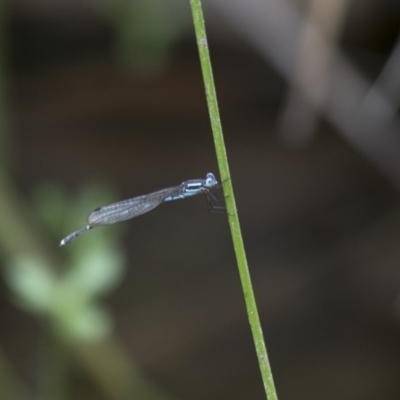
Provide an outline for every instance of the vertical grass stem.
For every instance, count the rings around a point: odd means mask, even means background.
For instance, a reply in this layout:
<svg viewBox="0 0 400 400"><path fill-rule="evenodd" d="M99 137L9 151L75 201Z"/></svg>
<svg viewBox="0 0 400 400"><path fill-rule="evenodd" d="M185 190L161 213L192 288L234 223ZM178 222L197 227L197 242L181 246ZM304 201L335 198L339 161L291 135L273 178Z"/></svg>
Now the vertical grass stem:
<svg viewBox="0 0 400 400"><path fill-rule="evenodd" d="M209 112L221 179L225 196L229 222L236 257L248 315L252 333L265 390L268 400L278 400L266 348L254 294L241 232L230 173L220 118L211 64L202 8L201 0L191 0L191 6L195 30L196 39L199 52L208 108Z"/></svg>

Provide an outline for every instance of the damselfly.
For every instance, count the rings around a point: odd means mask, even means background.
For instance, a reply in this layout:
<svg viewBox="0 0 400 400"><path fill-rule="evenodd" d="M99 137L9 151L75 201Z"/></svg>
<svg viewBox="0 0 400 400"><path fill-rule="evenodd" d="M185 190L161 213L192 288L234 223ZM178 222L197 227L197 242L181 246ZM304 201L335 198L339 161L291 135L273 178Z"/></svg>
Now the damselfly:
<svg viewBox="0 0 400 400"><path fill-rule="evenodd" d="M209 210L217 209L213 205L212 200L216 198L210 190L220 187L215 177L212 173L208 173L205 179L195 179L182 182L180 185L160 190L149 194L136 197L94 209L87 217L87 226L72 233L60 241L60 246L66 245L83 233L96 227L115 223L131 219L150 211L160 205L161 203L185 198L197 195L202 193L205 194Z"/></svg>

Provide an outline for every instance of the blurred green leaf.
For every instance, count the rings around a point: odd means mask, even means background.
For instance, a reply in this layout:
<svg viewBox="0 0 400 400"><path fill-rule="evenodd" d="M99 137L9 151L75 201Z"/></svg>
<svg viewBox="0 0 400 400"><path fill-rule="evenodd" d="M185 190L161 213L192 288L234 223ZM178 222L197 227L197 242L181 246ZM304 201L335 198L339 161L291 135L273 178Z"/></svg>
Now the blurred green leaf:
<svg viewBox="0 0 400 400"><path fill-rule="evenodd" d="M111 332L112 326L111 318L108 313L99 306L92 303L87 303L77 307L64 308L61 313L59 308L54 314L53 323L56 329L61 335L67 339L80 340L86 340L95 341L104 339Z"/></svg>
<svg viewBox="0 0 400 400"><path fill-rule="evenodd" d="M111 246L106 243L102 245L96 242L96 246L87 246L86 250L81 252L79 257L75 260L67 276L71 283L89 296L96 296L105 294L113 289L121 281L124 269L124 258L121 252L116 250ZM99 238L100 242L102 237Z"/></svg>
<svg viewBox="0 0 400 400"><path fill-rule="evenodd" d="M22 307L33 312L44 314L49 310L56 294L55 291L57 286L55 277L49 268L40 260L35 259L31 257L26 256L17 258L13 261L8 263L4 271L6 280L16 296L16 299Z"/></svg>
<svg viewBox="0 0 400 400"><path fill-rule="evenodd" d="M123 254L117 249L115 237L108 231L117 231L110 226L105 235L100 233L85 241L73 243L63 250L67 257L67 268L57 276L50 266L41 260L26 255L19 257L8 263L5 273L6 280L12 290L16 302L24 309L47 317L57 332L65 338L93 340L104 339L110 332L112 326L111 318L106 311L96 304L96 297L110 292L122 279L124 260ZM62 230L67 224L67 229L61 236L86 224L81 214L87 215L90 210L101 204L107 204L113 200L110 191L98 185L92 185L83 190L74 200L68 200L63 191L50 184L44 184L35 192L36 215L53 235Z"/></svg>
<svg viewBox="0 0 400 400"><path fill-rule="evenodd" d="M49 318L59 333L67 338L93 340L101 339L108 335L112 326L111 320L105 311L94 303L93 296L109 286L108 280L89 286L75 280L80 276L85 280L82 275L77 274L72 277L56 278L40 261L25 257L21 257L8 265L5 276L8 283L16 296L16 301L26 310L40 314ZM93 283L88 274L86 282ZM88 265L96 265L96 260L92 260L94 264L90 261ZM87 269L82 267L81 272L87 273ZM92 268L92 273L96 275L96 268Z"/></svg>

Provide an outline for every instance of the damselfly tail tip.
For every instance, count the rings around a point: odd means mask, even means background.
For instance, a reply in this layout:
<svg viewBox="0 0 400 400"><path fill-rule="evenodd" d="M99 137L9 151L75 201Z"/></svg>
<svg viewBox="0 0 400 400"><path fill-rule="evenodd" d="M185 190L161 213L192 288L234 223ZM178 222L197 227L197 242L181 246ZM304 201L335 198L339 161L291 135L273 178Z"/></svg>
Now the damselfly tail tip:
<svg viewBox="0 0 400 400"><path fill-rule="evenodd" d="M65 237L67 238L62 239L59 244L59 247L63 247L67 244L68 244L70 240L65 240L69 237Z"/></svg>
<svg viewBox="0 0 400 400"><path fill-rule="evenodd" d="M90 230L94 227L91 225L87 225L86 227L72 233L60 241L62 242L59 243L59 247L62 247L66 245L79 236L83 233L88 230Z"/></svg>

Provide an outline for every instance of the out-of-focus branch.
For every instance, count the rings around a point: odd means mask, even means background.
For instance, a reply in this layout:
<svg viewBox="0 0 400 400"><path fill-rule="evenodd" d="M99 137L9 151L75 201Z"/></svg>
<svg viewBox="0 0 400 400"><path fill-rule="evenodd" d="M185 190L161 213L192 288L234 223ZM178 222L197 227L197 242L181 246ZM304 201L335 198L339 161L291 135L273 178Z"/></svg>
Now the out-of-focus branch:
<svg viewBox="0 0 400 400"><path fill-rule="evenodd" d="M310 93L313 97L313 103L323 106L326 101L330 78L329 76L336 45L337 38L341 30L348 4L348 0L309 0L307 21L301 24L298 45L298 54L290 81L291 85L285 104L278 119L278 128L284 139L293 143L302 143L306 141L314 134L318 121L318 116L314 109L297 88L304 86L309 87ZM319 46L314 41L315 37L309 29L310 23L317 26L326 41L325 46Z"/></svg>
<svg viewBox="0 0 400 400"><path fill-rule="evenodd" d="M364 101L363 106L369 109L374 108L375 112L381 114L383 118L392 119L395 115L397 109L392 107L386 108L388 107L378 108L385 104L377 103L379 104L373 104L374 99L376 96L376 92L383 91L392 104L395 106L400 104L400 33L397 39L397 41L391 54L383 68L377 80L371 88L370 91Z"/></svg>
<svg viewBox="0 0 400 400"><path fill-rule="evenodd" d="M97 343L76 343L74 350L80 361L90 373L102 391L108 398L118 400L144 399L165 400L171 400L174 398L167 393L153 382L147 379L133 363L127 358L124 350L116 340L111 338L111 339Z"/></svg>
<svg viewBox="0 0 400 400"><path fill-rule="evenodd" d="M400 191L400 158L397 153L400 146L400 120L396 117L390 120L380 112L376 113L375 109L385 108L390 115L395 115L396 108L381 91L377 90L369 93L370 97L368 104L364 104L365 97L370 90L371 83L357 71L338 48L332 57L331 80L325 105L317 104L310 88L303 84L298 88L316 111L324 113L326 117L353 146L370 159L395 185ZM290 79L297 50L296 47L302 21L295 9L288 1L280 0L249 0L245 2L238 0L213 0L211 5L219 7L226 17L230 19L242 34L286 79ZM327 42L312 23L308 22L308 36L319 49L327 46Z"/></svg>
<svg viewBox="0 0 400 400"><path fill-rule="evenodd" d="M8 361L3 354L0 350L0 399L28 400L28 391L23 382L19 378L17 374L12 370Z"/></svg>

